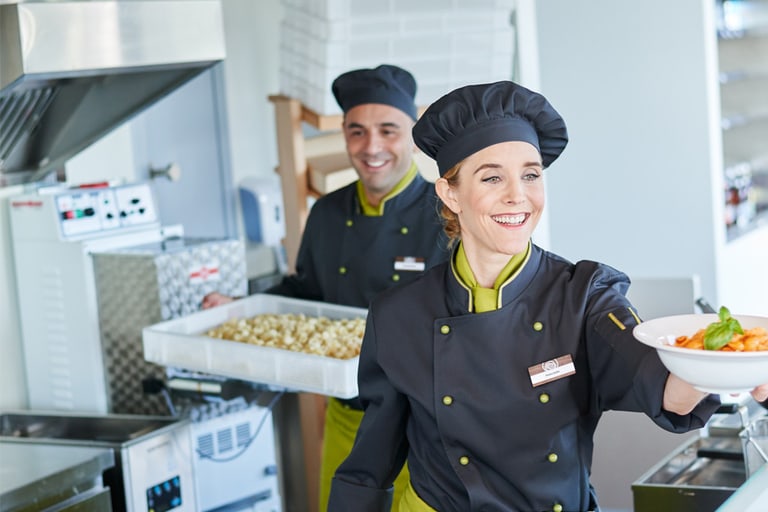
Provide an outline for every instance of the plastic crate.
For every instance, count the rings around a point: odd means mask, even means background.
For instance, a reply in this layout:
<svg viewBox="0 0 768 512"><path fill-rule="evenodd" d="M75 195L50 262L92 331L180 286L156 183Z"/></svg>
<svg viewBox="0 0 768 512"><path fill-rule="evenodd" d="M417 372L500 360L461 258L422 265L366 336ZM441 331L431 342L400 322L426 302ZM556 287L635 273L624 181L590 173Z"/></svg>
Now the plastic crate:
<svg viewBox="0 0 768 512"><path fill-rule="evenodd" d="M342 398L352 398L358 395L357 380L358 357L346 360L208 337L202 333L232 318L248 318L262 313L283 314L302 314L312 317L324 316L333 319L366 318L367 309L263 294L257 294L225 305L202 311L180 318L145 327L143 331L144 359L162 365L204 372L208 374L273 385L293 391L304 391Z"/></svg>

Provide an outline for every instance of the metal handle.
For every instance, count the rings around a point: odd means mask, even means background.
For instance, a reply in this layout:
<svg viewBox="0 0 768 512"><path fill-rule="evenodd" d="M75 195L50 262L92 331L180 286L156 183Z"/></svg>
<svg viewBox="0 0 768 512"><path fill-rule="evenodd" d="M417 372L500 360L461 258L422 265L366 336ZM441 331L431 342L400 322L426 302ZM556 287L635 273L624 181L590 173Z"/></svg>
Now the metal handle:
<svg viewBox="0 0 768 512"><path fill-rule="evenodd" d="M768 456L765 452L753 438L748 433L747 436L746 444L747 444L751 443L760 456L762 457L765 462L768 462Z"/></svg>
<svg viewBox="0 0 768 512"><path fill-rule="evenodd" d="M181 171L180 167L177 163L173 162L164 167L160 168L149 167L149 171L150 179L155 179L161 177L165 177L170 181L174 182L179 180L181 176Z"/></svg>
<svg viewBox="0 0 768 512"><path fill-rule="evenodd" d="M718 313L709 303L705 298L699 297L694 303L701 309L702 313Z"/></svg>

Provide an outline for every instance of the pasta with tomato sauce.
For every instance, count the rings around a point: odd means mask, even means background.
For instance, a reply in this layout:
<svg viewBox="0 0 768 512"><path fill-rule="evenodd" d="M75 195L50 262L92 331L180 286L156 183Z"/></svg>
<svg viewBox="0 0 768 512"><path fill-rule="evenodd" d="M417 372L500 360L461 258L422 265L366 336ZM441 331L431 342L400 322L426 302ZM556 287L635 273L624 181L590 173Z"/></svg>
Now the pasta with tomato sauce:
<svg viewBox="0 0 768 512"><path fill-rule="evenodd" d="M768 331L762 327L757 327L750 329L745 329L743 334L734 333L730 341L718 350L724 352L747 352L768 350ZM683 348L698 349L704 350L704 341L705 329L701 329L692 336L681 336L677 337L675 346Z"/></svg>

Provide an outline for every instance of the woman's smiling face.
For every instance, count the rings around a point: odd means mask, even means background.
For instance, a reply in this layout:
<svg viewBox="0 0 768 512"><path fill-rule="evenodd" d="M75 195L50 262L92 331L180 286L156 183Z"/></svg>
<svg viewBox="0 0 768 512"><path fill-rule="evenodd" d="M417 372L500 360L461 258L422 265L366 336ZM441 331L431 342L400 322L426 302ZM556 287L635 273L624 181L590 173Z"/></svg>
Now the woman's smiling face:
<svg viewBox="0 0 768 512"><path fill-rule="evenodd" d="M437 181L437 191L443 201L458 217L461 230L461 239L466 252L478 258L508 260L511 256L524 251L541 217L545 201L542 161L539 152L531 143L516 141L495 144L485 148L466 158L460 165L457 186L451 186L443 177Z"/></svg>

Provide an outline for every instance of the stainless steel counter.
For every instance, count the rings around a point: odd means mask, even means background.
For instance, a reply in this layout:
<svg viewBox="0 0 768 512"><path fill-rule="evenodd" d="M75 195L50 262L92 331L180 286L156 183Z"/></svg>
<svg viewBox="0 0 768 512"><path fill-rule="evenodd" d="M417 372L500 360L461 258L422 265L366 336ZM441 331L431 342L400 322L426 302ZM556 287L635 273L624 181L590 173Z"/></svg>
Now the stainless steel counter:
<svg viewBox="0 0 768 512"><path fill-rule="evenodd" d="M108 487L111 503L106 510L129 512L136 510L162 509L166 505L173 504L179 512L196 511L196 504L189 433L189 420L180 420L169 417L141 416L135 415L95 414L91 415L65 412L47 413L35 411L0 412L0 442L13 443L19 446L55 447L104 450L110 453L110 464L103 473L98 473L101 485ZM3 464L12 464L4 454ZM46 458L43 468L50 467Z"/></svg>
<svg viewBox="0 0 768 512"><path fill-rule="evenodd" d="M768 465L762 467L762 469L755 473L729 498L717 509L717 512L761 512L765 511L768 500Z"/></svg>
<svg viewBox="0 0 768 512"><path fill-rule="evenodd" d="M10 441L0 441L0 512L39 510L48 506L64 502L76 503L106 493L106 505L109 506L108 490L102 487L102 472L114 465L114 458L112 450L104 448L92 448L21 443Z"/></svg>
<svg viewBox="0 0 768 512"><path fill-rule="evenodd" d="M760 485L747 478L742 442L738 434L752 422L765 416L765 408L746 395L732 404L724 404L720 413L708 422L706 435L689 440L650 469L632 484L634 512L713 512L735 495L740 495L737 507L749 502L754 508L748 510L768 510L762 500L768 493L760 493ZM731 507L728 511L740 509ZM763 475L763 486L766 481Z"/></svg>

